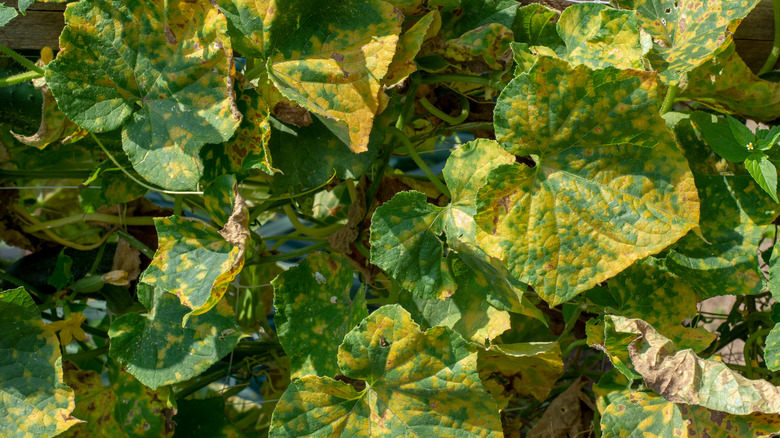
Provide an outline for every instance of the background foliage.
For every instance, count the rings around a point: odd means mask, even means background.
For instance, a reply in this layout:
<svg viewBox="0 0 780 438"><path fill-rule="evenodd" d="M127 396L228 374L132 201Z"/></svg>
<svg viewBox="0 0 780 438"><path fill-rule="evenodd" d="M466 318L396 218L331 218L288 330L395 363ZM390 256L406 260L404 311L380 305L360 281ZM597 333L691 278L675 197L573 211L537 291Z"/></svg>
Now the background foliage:
<svg viewBox="0 0 780 438"><path fill-rule="evenodd" d="M59 47L32 54L0 49L9 57L0 84L0 235L6 252L19 249L0 269L0 415L2 436L218 437L291 436L697 436L734 437L780 435L780 334L777 176L780 105L772 72L756 77L740 58L731 35L759 0L641 0L575 4L562 11L511 0L216 0L82 0L68 4ZM17 9L1 6L0 26L14 19Z"/></svg>

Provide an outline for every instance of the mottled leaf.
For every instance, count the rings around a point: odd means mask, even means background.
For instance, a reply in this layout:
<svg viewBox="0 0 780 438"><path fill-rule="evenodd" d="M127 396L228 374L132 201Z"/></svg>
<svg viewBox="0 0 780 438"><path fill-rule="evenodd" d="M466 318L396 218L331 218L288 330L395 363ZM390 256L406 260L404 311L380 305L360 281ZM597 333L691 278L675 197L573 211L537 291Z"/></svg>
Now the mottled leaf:
<svg viewBox="0 0 780 438"><path fill-rule="evenodd" d="M636 371L643 377L648 388L663 396L667 401L675 403L693 404L717 411L738 415L746 415L756 412L780 414L780 389L765 380L749 380L719 361L702 359L690 350L678 351L669 339L661 335L650 325L639 319L629 319L619 316L607 316L614 323L616 332L631 335L633 339L628 347L630 357Z"/></svg>
<svg viewBox="0 0 780 438"><path fill-rule="evenodd" d="M182 304L192 309L192 315L204 313L213 307L223 296L229 284L241 270L244 260L244 248L240 241L238 245L228 241L220 231L198 220L172 216L165 218L155 218L155 225L158 235L158 248L151 264L144 273L141 281L160 287L178 296ZM243 241L248 240L246 204L236 199L231 219L238 217L236 210L243 213L243 220L238 225L244 229ZM227 227L233 222L229 219Z"/></svg>
<svg viewBox="0 0 780 438"><path fill-rule="evenodd" d="M698 219L698 198L688 165L675 146L655 108L656 84L651 74L607 68L593 72L583 65L573 68L561 60L542 58L529 71L512 80L500 95L495 111L496 138L506 150L516 155L531 155L536 164L533 168L521 163L499 166L488 175L488 182L479 190L477 223L487 234L478 242L490 255L503 261L517 278L532 285L541 296L552 305L559 304L611 277L645 256L659 252L697 225Z"/></svg>
<svg viewBox="0 0 780 438"><path fill-rule="evenodd" d="M510 44L513 40L513 32L507 27L498 23L490 23L467 32L455 39L447 40L444 47L436 51L452 65L464 71L480 74L492 71L502 71L511 65L511 54Z"/></svg>
<svg viewBox="0 0 780 438"><path fill-rule="evenodd" d="M22 288L0 292L0 416L0 435L10 438L34 437L53 437L81 422L71 414L75 407L73 390L63 383L62 361L59 342L55 334L44 325L38 309L30 295Z"/></svg>
<svg viewBox="0 0 780 438"><path fill-rule="evenodd" d="M480 350L478 364L480 377L487 389L499 403L502 410L513 397L532 396L540 401L544 401L563 372L560 347L557 342L533 342L513 344L496 344L485 350Z"/></svg>
<svg viewBox="0 0 780 438"><path fill-rule="evenodd" d="M353 282L353 271L346 259L340 255L318 252L307 257L296 266L282 273L272 281L275 290L274 305L277 311L274 317L280 342L290 359L291 378L296 379L307 375L332 376L338 374L338 365L336 359L337 350L345 335L368 315L365 300L365 293L362 289L357 292L354 298L350 298L350 292Z"/></svg>
<svg viewBox="0 0 780 438"><path fill-rule="evenodd" d="M446 40L456 38L474 29L491 24L499 24L511 29L520 5L514 0L460 0L457 8L448 8L442 12L442 34Z"/></svg>
<svg viewBox="0 0 780 438"><path fill-rule="evenodd" d="M105 387L99 374L91 370L81 370L69 361L64 364L65 379L69 386L74 389L76 396L76 407L74 414L86 421L69 429L61 438L94 437L128 438L133 437L172 437L174 430L171 419L176 411L173 402L173 394L170 388L151 389L144 386L130 374L116 367L109 367L108 379L112 384Z"/></svg>
<svg viewBox="0 0 780 438"><path fill-rule="evenodd" d="M602 413L601 426L603 438L635 436L647 436L692 438L697 437L726 438L741 438L751 436L759 437L774 436L780 431L780 416L757 413L750 415L733 415L693 405L670 403L661 396L648 392L622 390L613 394L611 402Z"/></svg>
<svg viewBox="0 0 780 438"><path fill-rule="evenodd" d="M716 56L688 73L688 79L687 86L680 91L678 98L684 100L693 100L704 104L719 111L742 115L755 120L768 121L780 117L780 84L758 78L745 63L736 51L736 45L732 42L728 42L719 51Z"/></svg>
<svg viewBox="0 0 780 438"><path fill-rule="evenodd" d="M369 136L375 115L383 111L388 101L380 84L393 58L401 29L402 16L389 4L374 0L345 0L321 4L315 14L308 15L305 20L306 25L297 27L289 36L276 47L277 51L268 61L269 75L275 85L284 96L305 108L331 121L335 125L331 129L347 134L349 147L355 154L368 150ZM278 14L298 14L294 10L282 9Z"/></svg>
<svg viewBox="0 0 780 438"><path fill-rule="evenodd" d="M559 14L558 12L540 4L530 4L517 9L516 16L512 28L515 41L526 44L530 46L545 46L553 48L563 45L563 42L558 34L556 24Z"/></svg>
<svg viewBox="0 0 780 438"><path fill-rule="evenodd" d="M270 31L277 8L278 0L217 0L216 3L227 19L227 28L234 45L234 49L248 58L266 59L271 49L270 36Z"/></svg>
<svg viewBox="0 0 780 438"><path fill-rule="evenodd" d="M767 335L764 344L764 360L767 368L771 371L776 371L780 369L780 325L775 325Z"/></svg>
<svg viewBox="0 0 780 438"><path fill-rule="evenodd" d="M659 77L666 85L678 85L683 75L712 58L717 49L729 38L741 21L760 0L618 0L619 7L635 8L642 28L653 38L653 49L646 55L654 69L659 72Z"/></svg>
<svg viewBox="0 0 780 438"><path fill-rule="evenodd" d="M446 327L435 327L423 333L399 305L380 307L346 336L338 354L338 362L343 376L338 381L327 377L307 376L292 382L277 405L271 423L270 437L341 436L377 437L394 436L443 436L457 431L461 437L501 437L501 423L496 404L484 390L477 374L477 355L459 335Z"/></svg>
<svg viewBox="0 0 780 438"><path fill-rule="evenodd" d="M603 4L583 3L566 8L561 14L557 26L557 31L565 45L556 50L558 56L567 60L574 65L583 64L591 68L596 69L612 66L622 69L642 69L642 49L640 44L639 29L635 12L615 9Z"/></svg>
<svg viewBox="0 0 780 438"><path fill-rule="evenodd" d="M123 126L122 135L123 147L135 169L146 179L167 189L182 190L193 189L202 174L202 165L197 152L204 143L220 143L229 139L241 121L232 99L232 53L224 16L206 0L151 2L147 0L130 4L117 0L93 0L74 4L66 10L66 26L60 38L61 50L55 60L48 65L46 79L62 111L79 126L89 131L104 132Z"/></svg>
<svg viewBox="0 0 780 438"><path fill-rule="evenodd" d="M135 313L125 314L114 321L109 331L110 343L110 356L124 365L129 372L143 384L153 389L163 386L184 381L205 371L210 366L229 353L236 345L241 335L232 310L225 301L221 301L207 313L190 317L184 325L181 321L190 309L180 303L178 297L160 288L141 283L138 289L139 301L149 310L145 316Z"/></svg>
<svg viewBox="0 0 780 438"><path fill-rule="evenodd" d="M694 234L686 236L675 245L666 257L666 265L669 271L693 285L702 298L728 294L751 294L760 292L764 287L763 274L759 271L758 246L763 237L764 229L778 214L778 206L770 201L766 195L750 176L723 174L718 169L729 170L716 163L707 165L712 160L700 160L694 175L701 202L700 232L706 241ZM690 125L688 121L681 121L675 128L678 139L686 154L692 157L706 157L706 146L694 136L685 134Z"/></svg>
<svg viewBox="0 0 780 438"><path fill-rule="evenodd" d="M628 353L628 346L634 338L631 334L616 333L614 323L610 318L600 317L589 320L586 325L587 341L588 345L604 352L618 371L628 379L634 380L642 377L635 371Z"/></svg>
<svg viewBox="0 0 780 438"><path fill-rule="evenodd" d="M403 287L425 298L445 298L453 295L455 291L455 280L444 257L442 242L438 237L443 231L442 208L427 203L425 194L415 191L400 193L378 208L372 217L371 230L371 261L401 283Z"/></svg>
<svg viewBox="0 0 780 438"><path fill-rule="evenodd" d="M636 263L609 281L609 290L617 303L617 307L608 311L625 317L642 319L657 328L661 334L670 338L680 348L691 348L696 352L703 351L716 337L703 327L688 328L682 325L685 320L697 314L698 296L692 287L682 280L669 274L660 262L653 258L648 258Z"/></svg>

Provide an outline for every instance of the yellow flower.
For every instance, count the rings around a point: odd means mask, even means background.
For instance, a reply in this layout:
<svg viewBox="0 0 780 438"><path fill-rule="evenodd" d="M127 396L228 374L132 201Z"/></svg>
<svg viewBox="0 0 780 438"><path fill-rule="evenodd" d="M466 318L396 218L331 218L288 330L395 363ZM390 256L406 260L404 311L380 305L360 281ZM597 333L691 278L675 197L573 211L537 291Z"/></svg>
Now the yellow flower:
<svg viewBox="0 0 780 438"><path fill-rule="evenodd" d="M55 321L46 325L51 329L59 334L62 346L66 346L71 343L74 338L81 341L86 341L86 333L82 330L81 325L86 319L81 312L72 314L67 320Z"/></svg>

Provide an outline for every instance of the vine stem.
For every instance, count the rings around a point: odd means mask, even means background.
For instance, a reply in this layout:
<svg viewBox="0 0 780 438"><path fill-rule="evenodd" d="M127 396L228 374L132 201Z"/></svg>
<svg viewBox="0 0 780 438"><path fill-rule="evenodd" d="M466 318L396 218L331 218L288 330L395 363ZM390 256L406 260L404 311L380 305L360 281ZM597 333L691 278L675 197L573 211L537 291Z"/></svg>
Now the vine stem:
<svg viewBox="0 0 780 438"><path fill-rule="evenodd" d="M760 76L772 70L777 62L777 61L780 56L780 0L773 0L774 31L774 39L771 51L765 63L759 71L756 76Z"/></svg>
<svg viewBox="0 0 780 438"><path fill-rule="evenodd" d="M90 245L83 245L68 241L56 235L46 228L42 228L41 231L53 241L62 245L81 251L88 251L96 248L103 244L108 237L112 234L114 230L107 232L97 243ZM15 204L14 211L16 212L34 225L39 225L41 222L21 207Z"/></svg>
<svg viewBox="0 0 780 438"><path fill-rule="evenodd" d="M141 242L131 234L123 229L119 228L115 231L120 237L129 243L150 259L154 258L154 252L147 246Z"/></svg>
<svg viewBox="0 0 780 438"><path fill-rule="evenodd" d="M39 74L42 76L45 74L45 70L38 66L4 45L0 44L0 52L4 53L22 65L30 70Z"/></svg>
<svg viewBox="0 0 780 438"><path fill-rule="evenodd" d="M752 379L753 377L752 355L752 351L753 347L759 339L764 337L770 333L771 329L767 328L765 329L759 330L749 335L748 339L745 342L743 349L743 356L745 363L746 368L745 373L747 378Z"/></svg>
<svg viewBox="0 0 780 438"><path fill-rule="evenodd" d="M298 231L302 234L317 237L326 237L344 227L344 225L339 223L332 224L328 226L320 228L308 227L302 224L297 217L295 212L290 204L283 205L283 208L285 213L292 224L296 231Z"/></svg>
<svg viewBox="0 0 780 438"><path fill-rule="evenodd" d="M503 89L506 85L505 83L491 79L479 76L455 74L443 74L441 75L436 75L424 77L420 79L420 84L433 84L451 82L457 82L470 83L487 86L499 90Z"/></svg>
<svg viewBox="0 0 780 438"><path fill-rule="evenodd" d="M658 112L662 115L670 111L675 101L678 90L678 86L670 86L668 89L661 108Z"/></svg>
<svg viewBox="0 0 780 438"><path fill-rule="evenodd" d="M457 125L463 123L467 118L469 114L468 104L468 100L462 97L462 109L460 115L456 117L453 117L445 113L436 107L424 97L420 97L419 101L426 110L436 117L451 125Z"/></svg>
<svg viewBox="0 0 780 438"><path fill-rule="evenodd" d="M27 233L31 233L45 229L61 227L67 225L78 222L85 222L89 221L105 223L117 225L132 225L141 226L154 225L153 217L137 217L123 218L119 216L97 213L86 213L75 215L59 219L47 221L24 227L22 230Z"/></svg>
<svg viewBox="0 0 780 438"><path fill-rule="evenodd" d="M43 76L43 74L33 71L29 71L0 79L0 87L9 86L29 81L33 79L39 78Z"/></svg>
<svg viewBox="0 0 780 438"><path fill-rule="evenodd" d="M94 133L90 132L90 134L101 149L116 166L127 176L137 184L149 190L167 194L175 195L194 194L201 195L204 193L200 191L174 191L158 188L145 183L136 178L125 169L105 147Z"/></svg>
<svg viewBox="0 0 780 438"><path fill-rule="evenodd" d="M414 147L409 140L405 133L399 129L392 127L387 127L387 132L393 135L403 143L410 157L418 166L438 189L449 198L451 198L451 194L446 186L422 159Z"/></svg>
<svg viewBox="0 0 780 438"><path fill-rule="evenodd" d="M288 252L265 257L261 257L259 261L244 265L257 265L269 263L274 263L280 261L284 261L303 256L320 249L324 248L328 246L328 242L323 240L321 242L302 248Z"/></svg>

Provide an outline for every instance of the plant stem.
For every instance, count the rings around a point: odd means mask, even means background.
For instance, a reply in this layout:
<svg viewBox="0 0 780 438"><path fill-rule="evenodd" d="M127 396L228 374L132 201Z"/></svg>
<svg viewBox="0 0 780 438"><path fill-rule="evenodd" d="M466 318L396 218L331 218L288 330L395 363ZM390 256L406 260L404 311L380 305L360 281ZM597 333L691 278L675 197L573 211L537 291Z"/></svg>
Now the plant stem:
<svg viewBox="0 0 780 438"><path fill-rule="evenodd" d="M470 83L480 85L484 85L498 90L502 89L507 85L503 82L479 76L456 74L444 74L440 75L436 75L424 77L420 79L420 83L425 84L433 84L451 82L455 82Z"/></svg>
<svg viewBox="0 0 780 438"><path fill-rule="evenodd" d="M310 227L305 226L299 221L295 212L290 204L287 204L283 206L284 211L294 228L302 234L317 237L326 237L341 229L345 225L338 223L332 224L328 226L320 228Z"/></svg>
<svg viewBox="0 0 780 438"><path fill-rule="evenodd" d="M752 353L753 348L756 343L758 339L765 337L772 329L767 328L765 329L759 330L752 333L745 342L743 349L743 356L745 363L745 373L747 378L751 379L753 378Z"/></svg>
<svg viewBox="0 0 780 438"><path fill-rule="evenodd" d="M678 86L670 86L667 91L666 95L661 108L658 112L662 115L670 111L675 101L676 96L678 91Z"/></svg>
<svg viewBox="0 0 780 438"><path fill-rule="evenodd" d="M773 0L774 31L774 37L772 49L765 63L759 71L756 76L760 76L772 70L777 62L778 58L780 55L780 0Z"/></svg>
<svg viewBox="0 0 780 438"><path fill-rule="evenodd" d="M449 198L451 198L451 194L446 186L433 172L430 168L421 158L405 133L399 129L392 127L387 127L387 132L393 135L403 143L410 157L426 175L429 179L443 194Z"/></svg>
<svg viewBox="0 0 780 438"><path fill-rule="evenodd" d="M181 194L178 194L174 195L174 215L177 216L181 216L182 211L183 195Z"/></svg>
<svg viewBox="0 0 780 438"><path fill-rule="evenodd" d="M26 282L11 275L6 273L4 270L0 270L0 280L4 280L14 284L18 286L24 287L29 293L31 293L37 297L40 297L42 294L38 291L36 287Z"/></svg>
<svg viewBox="0 0 780 438"><path fill-rule="evenodd" d="M143 182L136 178L125 169L104 146L102 143L94 133L90 132L90 134L101 149L116 166L128 177L139 185L149 190L172 195L183 194L198 194L202 196L203 192L197 191L174 191L157 188Z"/></svg>
<svg viewBox="0 0 780 438"><path fill-rule="evenodd" d="M15 60L23 66L34 72L39 73L42 77L45 73L45 70L35 64L17 53L1 44L0 45L0 51Z"/></svg>
<svg viewBox="0 0 780 438"><path fill-rule="evenodd" d="M43 74L33 71L29 71L0 79L0 87L9 86L29 81L33 79L39 78L43 76Z"/></svg>
<svg viewBox="0 0 780 438"><path fill-rule="evenodd" d="M154 259L154 252L147 246L134 237L134 236L122 228L117 228L116 232L121 238L125 240L133 246L150 259Z"/></svg>
<svg viewBox="0 0 780 438"><path fill-rule="evenodd" d="M261 257L259 261L251 263L251 265L257 265L269 263L274 263L280 261L284 261L303 256L320 249L327 247L329 243L326 241L321 241L321 242L302 248L288 252L265 257Z"/></svg>
<svg viewBox="0 0 780 438"><path fill-rule="evenodd" d="M582 306L578 305L575 310L575 311L570 320L566 322L566 325L563 331L556 340L559 344L574 328L583 310Z"/></svg>
<svg viewBox="0 0 780 438"><path fill-rule="evenodd" d="M64 354L62 357L63 360L71 360L69 361L83 360L95 358L108 353L109 349L108 345L103 347L101 347L73 354Z"/></svg>
<svg viewBox="0 0 780 438"><path fill-rule="evenodd" d="M465 121L469 114L468 107L468 100L462 97L462 101L465 103L459 116L453 117L445 113L436 107L431 103L424 97L421 97L419 101L426 110L436 117L451 125L456 125L460 124Z"/></svg>
<svg viewBox="0 0 780 438"><path fill-rule="evenodd" d="M118 225L134 225L139 226L150 225L154 225L153 217L145 217L141 216L124 218L119 216L99 213L84 213L50 221L40 222L35 225L26 226L22 230L27 233L31 233L45 229L55 228L79 222L86 222L90 221Z"/></svg>
<svg viewBox="0 0 780 438"><path fill-rule="evenodd" d="M46 228L44 228L40 230L53 241L62 245L81 251L88 251L98 247L112 234L113 230L108 232L97 242L91 245L83 245L68 241L56 235ZM30 214L19 205L14 205L13 210L34 225L41 224L39 220Z"/></svg>

